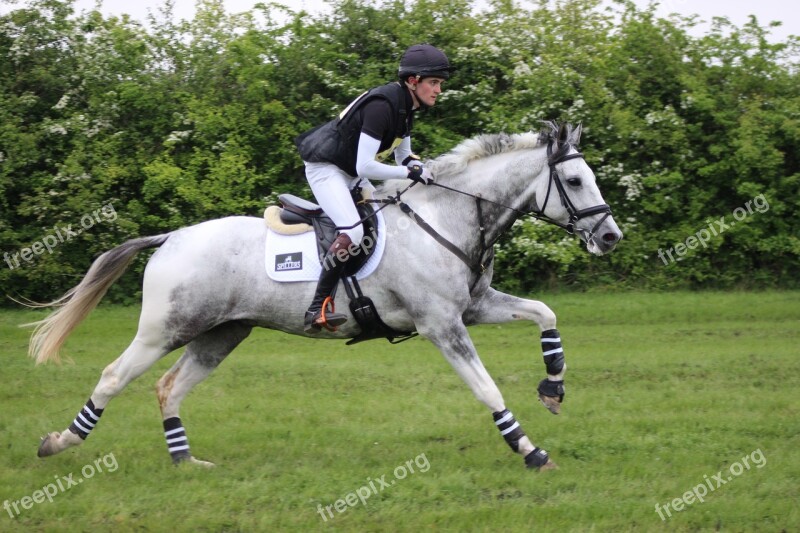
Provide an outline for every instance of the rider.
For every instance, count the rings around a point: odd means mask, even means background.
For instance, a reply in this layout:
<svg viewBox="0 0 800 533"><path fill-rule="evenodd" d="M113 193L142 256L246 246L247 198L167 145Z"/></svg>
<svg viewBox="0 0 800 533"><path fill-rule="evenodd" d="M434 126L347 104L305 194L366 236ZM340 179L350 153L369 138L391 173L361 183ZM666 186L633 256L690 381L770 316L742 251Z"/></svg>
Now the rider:
<svg viewBox="0 0 800 533"><path fill-rule="evenodd" d="M433 106L451 69L448 59L442 51L428 44L410 46L401 58L398 72L399 80L369 90L352 102L338 117L299 136L296 142L301 157L304 161L306 176L316 200L337 227L355 226L341 231L322 261L323 267L313 300L305 315L304 328L307 333L320 331L323 326L335 327L347 321L346 315L322 312L323 305L338 283L345 264L362 240L364 233L350 190L357 186L368 193L375 190L368 180L409 179L427 185L432 178L411 149L410 135L415 111ZM380 162L393 153L397 167Z"/></svg>

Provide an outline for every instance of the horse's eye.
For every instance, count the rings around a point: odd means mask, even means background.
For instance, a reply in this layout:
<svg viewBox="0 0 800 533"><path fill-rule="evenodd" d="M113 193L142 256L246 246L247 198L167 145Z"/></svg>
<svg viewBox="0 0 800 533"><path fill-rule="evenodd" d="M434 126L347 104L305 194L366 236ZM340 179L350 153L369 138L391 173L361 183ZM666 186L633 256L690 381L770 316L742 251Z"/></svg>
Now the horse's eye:
<svg viewBox="0 0 800 533"><path fill-rule="evenodd" d="M575 177L571 178L569 178L566 180L569 185L573 187L577 187L581 186L582 180L581 182L581 178Z"/></svg>

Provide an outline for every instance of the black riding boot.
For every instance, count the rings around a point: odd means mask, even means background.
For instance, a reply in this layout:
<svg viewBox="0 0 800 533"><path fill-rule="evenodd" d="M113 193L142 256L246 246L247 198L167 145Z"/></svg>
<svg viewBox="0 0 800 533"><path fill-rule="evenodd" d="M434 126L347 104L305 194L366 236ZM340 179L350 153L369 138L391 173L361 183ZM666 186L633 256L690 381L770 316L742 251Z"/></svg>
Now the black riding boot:
<svg viewBox="0 0 800 533"><path fill-rule="evenodd" d="M329 249L322 262L322 270L313 300L305 315L304 330L307 334L318 332L324 327L335 328L347 321L347 316L337 313L326 313L323 320L322 311L324 302L332 293L340 280L345 264L350 256L351 239L347 234L343 233L338 236Z"/></svg>

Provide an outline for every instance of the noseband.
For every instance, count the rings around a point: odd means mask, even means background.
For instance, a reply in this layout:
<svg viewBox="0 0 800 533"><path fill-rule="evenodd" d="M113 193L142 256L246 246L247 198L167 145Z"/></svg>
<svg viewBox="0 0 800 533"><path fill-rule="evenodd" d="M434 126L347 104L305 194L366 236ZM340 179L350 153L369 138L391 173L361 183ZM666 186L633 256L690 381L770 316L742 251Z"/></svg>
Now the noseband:
<svg viewBox="0 0 800 533"><path fill-rule="evenodd" d="M587 241L591 240L600 226L612 213L610 206L606 204L601 204L580 210L576 209L566 192L565 188L556 168L560 164L567 161L585 157L581 152L566 155L571 145L567 145L553 155L553 146L554 142L551 138L548 144L547 149L548 163L550 171L550 177L544 203L540 210L534 209L532 214L537 218L562 228L571 234L575 234L575 223L584 218L599 214L605 214L594 226L590 232L582 231ZM554 182L562 204L569 216L568 222L563 224L548 217L544 214Z"/></svg>

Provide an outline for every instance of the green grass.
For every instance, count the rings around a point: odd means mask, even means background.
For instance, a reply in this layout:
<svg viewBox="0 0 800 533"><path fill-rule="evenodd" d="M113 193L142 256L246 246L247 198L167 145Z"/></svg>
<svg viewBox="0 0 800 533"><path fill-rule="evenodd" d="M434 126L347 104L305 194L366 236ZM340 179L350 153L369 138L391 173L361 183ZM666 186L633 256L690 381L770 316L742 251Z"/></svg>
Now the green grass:
<svg viewBox="0 0 800 533"><path fill-rule="evenodd" d="M177 357L168 356L111 402L96 430L82 446L44 460L35 457L40 434L65 428L90 394L103 368L125 348L137 328L137 308L103 307L75 332L65 348L75 364L35 367L25 356L28 332L15 326L43 315L35 312L0 311L1 405L0 501L19 499L70 473L78 479L84 466L112 454L119 468L99 474L13 517L0 508L0 531L304 531L308 530L411 531L797 531L800 527L800 412L800 361L800 292L560 294L541 297L557 313L569 367L564 414L554 417L536 402L535 386L544 375L536 327L521 323L471 328L479 353L531 440L548 450L561 469L544 473L527 471L497 433L490 414L472 395L430 343L416 339L395 347L378 340L348 348L341 342L317 342L259 329L211 377L188 396L181 412L194 453L219 465L213 470L170 465L153 384ZM761 468L752 467L663 522L654 510L699 485L759 449L767 463ZM316 507L330 505L385 475L393 485L324 522ZM415 458L429 469L395 481L394 469Z"/></svg>

